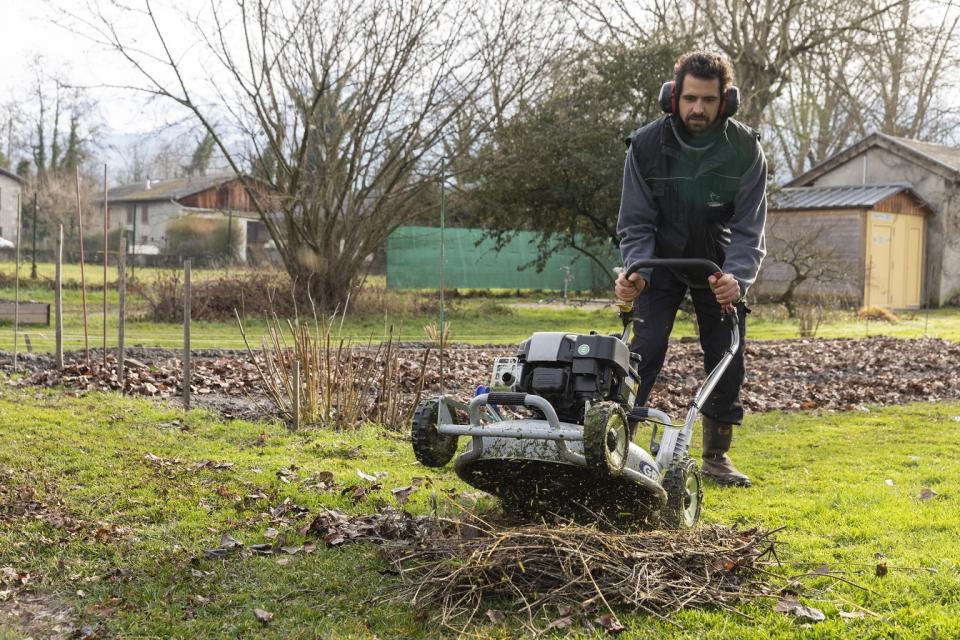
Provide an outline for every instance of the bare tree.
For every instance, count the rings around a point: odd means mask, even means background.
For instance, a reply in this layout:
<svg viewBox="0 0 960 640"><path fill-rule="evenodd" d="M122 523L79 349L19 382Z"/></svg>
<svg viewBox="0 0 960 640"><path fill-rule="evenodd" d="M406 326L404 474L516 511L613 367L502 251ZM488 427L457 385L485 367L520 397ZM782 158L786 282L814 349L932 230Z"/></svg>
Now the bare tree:
<svg viewBox="0 0 960 640"><path fill-rule="evenodd" d="M540 103L551 86L557 67L566 63L573 48L574 30L567 15L551 0L535 0L519 3L508 0L496 0L468 5L467 10L471 28L475 33L481 70L480 89L453 121L450 134L444 137L444 153L451 161L447 166L451 185L461 193L472 187L467 182L468 174L477 173L473 163L480 145L488 141L493 132L504 127L512 117ZM486 171L495 171L498 167L485 167Z"/></svg>
<svg viewBox="0 0 960 640"><path fill-rule="evenodd" d="M754 127L761 125L768 108L790 81L790 73L808 52L830 50L841 37L870 28L871 21L905 0L890 0L873 4L865 0L823 0L816 2L801 0L771 0L764 2L749 0L656 0L651 4L619 2L603 3L596 0L569 0L569 5L586 20L601 23L613 38L622 41L632 33L638 38L657 41L686 42L723 52L731 59L743 96L738 119Z"/></svg>
<svg viewBox="0 0 960 640"><path fill-rule="evenodd" d="M229 3L212 2L203 16L189 16L204 55L218 66L204 84L192 79L200 70L179 53L150 0L136 7L120 6L122 14L150 27L154 48L135 42L117 27L114 2L97 5L94 20L71 16L127 60L140 73L144 84L133 87L173 101L190 112L212 137L232 168L241 176L297 288L328 309L340 304L362 273L365 258L382 245L391 231L417 213L425 190L436 184L443 143L458 119L483 91L484 66L470 5L432 0L294 0L282 3L265 0L235 0Z"/></svg>
<svg viewBox="0 0 960 640"><path fill-rule="evenodd" d="M864 28L837 39L831 47L805 53L797 61L783 90L773 104L763 130L776 144L776 156L782 163L777 172L784 177L800 174L861 137L873 131L937 142L949 142L960 117L960 108L945 89L960 82L960 7L951 2L941 6L905 0L889 10L878 13L870 19Z"/></svg>
<svg viewBox="0 0 960 640"><path fill-rule="evenodd" d="M771 105L765 125L761 129L773 145L773 173L781 178L788 178L802 173L851 143L852 137L860 132L858 116L850 99L849 80L845 75L856 55L856 45L850 40L840 40L833 48L804 54L795 66L790 78L777 100Z"/></svg>
<svg viewBox="0 0 960 640"><path fill-rule="evenodd" d="M913 0L903 0L891 11L879 13L872 18L868 34L858 48L859 62L848 70L850 96L861 134L877 130L893 135L941 142L955 131L960 113L955 99L946 89L960 82L960 6L954 2L938 3L920 3Z"/></svg>

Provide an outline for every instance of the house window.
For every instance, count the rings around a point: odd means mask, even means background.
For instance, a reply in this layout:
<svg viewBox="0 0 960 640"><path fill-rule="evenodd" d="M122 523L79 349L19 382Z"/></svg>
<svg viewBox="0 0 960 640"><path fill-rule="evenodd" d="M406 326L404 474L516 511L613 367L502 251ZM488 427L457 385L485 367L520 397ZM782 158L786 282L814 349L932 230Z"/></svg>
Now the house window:
<svg viewBox="0 0 960 640"><path fill-rule="evenodd" d="M149 221L148 211L148 206L149 205L145 204L141 206L141 218L140 222L146 225Z"/></svg>
<svg viewBox="0 0 960 640"><path fill-rule="evenodd" d="M136 204L131 204L127 206L127 213L126 220L128 225L132 225L135 223L136 209Z"/></svg>

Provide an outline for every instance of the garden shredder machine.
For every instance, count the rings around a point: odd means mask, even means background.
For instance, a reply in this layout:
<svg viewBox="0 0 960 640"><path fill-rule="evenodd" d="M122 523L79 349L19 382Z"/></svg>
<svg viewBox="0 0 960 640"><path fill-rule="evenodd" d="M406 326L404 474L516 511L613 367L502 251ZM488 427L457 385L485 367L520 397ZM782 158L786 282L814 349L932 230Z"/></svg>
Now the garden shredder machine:
<svg viewBox="0 0 960 640"><path fill-rule="evenodd" d="M417 460L430 467L443 467L456 455L460 435L470 437L469 444L454 462L455 473L468 484L498 497L506 514L527 518L551 516L685 528L698 524L704 491L698 464L688 454L696 417L739 348L740 339L735 308L725 308L725 320L730 324L730 345L715 368L708 374L690 403L683 426L675 426L666 413L652 407L634 407L639 381L639 355L630 352L628 342L633 320L631 305L620 305L623 334L611 335L538 332L520 344L515 357L500 357L494 363L489 387L481 387L468 403L443 394L420 402L412 422L412 443ZM695 275L700 283L721 270L712 261L696 259L652 259L635 262L624 272L628 276L640 268L664 267ZM635 441L643 422L652 424L648 450Z"/></svg>

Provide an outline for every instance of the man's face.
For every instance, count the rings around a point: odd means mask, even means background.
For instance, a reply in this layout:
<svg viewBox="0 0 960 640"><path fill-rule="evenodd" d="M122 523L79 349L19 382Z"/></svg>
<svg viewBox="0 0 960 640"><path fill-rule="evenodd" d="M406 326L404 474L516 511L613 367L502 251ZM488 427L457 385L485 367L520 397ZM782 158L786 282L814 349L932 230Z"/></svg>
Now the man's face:
<svg viewBox="0 0 960 640"><path fill-rule="evenodd" d="M720 106L720 80L716 78L712 79L705 79L690 75L686 75L684 79L678 105L680 118L692 134L696 135L706 130L717 120Z"/></svg>

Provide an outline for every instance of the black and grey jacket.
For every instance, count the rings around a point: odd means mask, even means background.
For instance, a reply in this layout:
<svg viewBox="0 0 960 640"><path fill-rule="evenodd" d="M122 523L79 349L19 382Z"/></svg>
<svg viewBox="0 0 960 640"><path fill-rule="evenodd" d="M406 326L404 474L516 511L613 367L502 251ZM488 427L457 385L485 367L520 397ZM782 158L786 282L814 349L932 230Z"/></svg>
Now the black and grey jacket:
<svg viewBox="0 0 960 640"><path fill-rule="evenodd" d="M618 223L621 255L626 266L642 258L670 258L683 257L711 259L738 280L743 294L755 282L765 252L764 228L767 210L765 194L767 167L758 136L752 129L733 119L721 121L709 147L695 150L682 142L676 128L682 126L669 114L641 128L629 137ZM649 282L650 273L648 269L639 271Z"/></svg>

